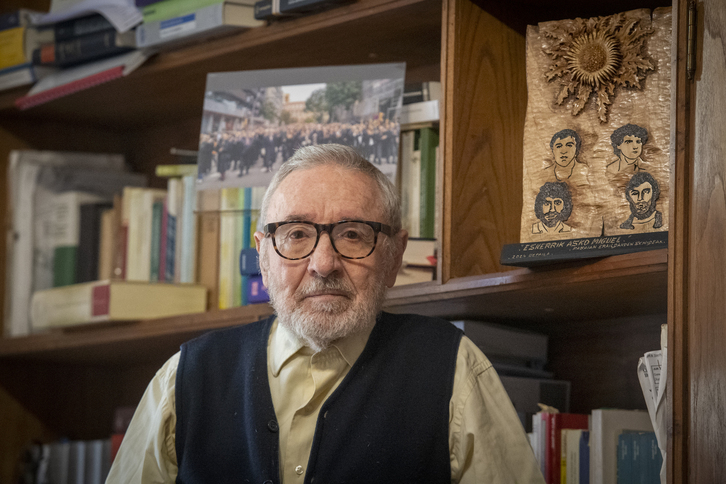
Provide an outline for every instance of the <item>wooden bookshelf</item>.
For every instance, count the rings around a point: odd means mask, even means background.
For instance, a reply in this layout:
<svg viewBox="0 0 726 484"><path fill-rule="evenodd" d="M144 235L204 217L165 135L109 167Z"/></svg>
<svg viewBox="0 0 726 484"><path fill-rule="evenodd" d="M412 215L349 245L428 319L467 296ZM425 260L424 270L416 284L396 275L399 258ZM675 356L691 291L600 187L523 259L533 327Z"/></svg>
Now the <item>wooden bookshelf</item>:
<svg viewBox="0 0 726 484"><path fill-rule="evenodd" d="M416 312L452 319L466 318L492 321L513 322L520 325L556 326L561 322L596 318L603 319L645 314L666 313L666 250L659 250L570 264L560 264L541 270L520 269L506 273L456 279L446 284L431 283L395 287L389 291L386 310L393 312ZM170 355L177 351L180 344L206 331L257 321L273 313L267 303L225 310L144 321L89 325L12 339L0 339L0 360L20 360L109 365L134 364L145 361L155 361L159 354ZM612 300L627 300L625 294L639 293L643 303L635 305L615 305Z"/></svg>
<svg viewBox="0 0 726 484"><path fill-rule="evenodd" d="M151 174L156 164L170 162L169 147L196 149L207 72L406 61L408 81L443 81L438 205L441 215L438 281L391 289L386 309L395 312L414 312L455 319L483 319L542 331L550 336L550 370L572 382L573 411L586 411L597 406L645 407L637 385L633 358L657 346L661 323L669 323L669 483L699 482L698 475L724 475L723 432L709 430L726 409L716 389L723 387L724 306L726 249L721 236L726 217L720 181L724 178L722 115L711 111L726 97L720 76L725 70L718 46L708 41L720 38L726 8L720 0L698 1L700 19L710 10L709 22L698 21L698 50L713 63L699 57L695 83L685 78L688 4L685 0L612 0L544 2L528 0L359 0L337 8L159 54L129 76L22 112L12 104L25 90L0 92L0 159L20 148L122 152L137 170ZM526 103L525 26L539 21L610 14L634 8L670 6L674 8L673 138L670 236L668 249L526 269L503 267L498 262L502 245L518 242L521 206L522 136ZM74 329L0 341L0 481L9 481L24 439L64 435L74 438L98 438L108 435L115 406L135 404L159 365L184 341L208 330L251 322L271 314L269 306L261 305L180 317ZM9 7L25 6L43 10L48 0L11 0Z"/></svg>

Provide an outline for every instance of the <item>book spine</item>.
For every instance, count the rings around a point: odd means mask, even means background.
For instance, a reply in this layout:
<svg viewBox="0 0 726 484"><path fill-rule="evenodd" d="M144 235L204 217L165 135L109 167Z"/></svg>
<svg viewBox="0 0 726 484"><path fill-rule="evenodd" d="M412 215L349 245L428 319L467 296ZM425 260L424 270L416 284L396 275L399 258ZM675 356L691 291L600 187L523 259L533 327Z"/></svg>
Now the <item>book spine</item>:
<svg viewBox="0 0 726 484"><path fill-rule="evenodd" d="M590 484L590 479L590 431L583 431L580 440L579 463L579 484Z"/></svg>
<svg viewBox="0 0 726 484"><path fill-rule="evenodd" d="M196 208L196 176L183 176L184 196L182 216L183 221L182 224L183 234L181 242L181 248L180 283L193 283L195 280L196 260L195 262L196 250L196 218L194 212Z"/></svg>
<svg viewBox="0 0 726 484"><path fill-rule="evenodd" d="M300 13L304 13L316 10L327 5L337 3L341 3L340 1L326 0L280 0L280 4L279 9L281 14Z"/></svg>
<svg viewBox="0 0 726 484"><path fill-rule="evenodd" d="M276 16L273 10L273 4L272 0L259 0L254 5L254 15L255 19L260 20L265 20L270 19Z"/></svg>
<svg viewBox="0 0 726 484"><path fill-rule="evenodd" d="M159 281L161 265L161 257L162 245L161 241L162 235L162 221L164 210L164 201L158 200L152 204L152 221L151 228L150 251L150 264L149 281Z"/></svg>
<svg viewBox="0 0 726 484"><path fill-rule="evenodd" d="M25 27L16 27L5 30L0 30L0 69L3 69L25 63L27 61L24 49L24 39Z"/></svg>
<svg viewBox="0 0 726 484"><path fill-rule="evenodd" d="M421 215L420 236L424 238L435 238L435 233L436 183L436 149L438 145L438 135L436 131L430 128L422 128L420 136L421 164L421 180L420 197Z"/></svg>
<svg viewBox="0 0 726 484"><path fill-rule="evenodd" d="M32 59L33 64L58 67L65 67L124 52L133 48L118 41L118 33L113 29L78 37L47 44L33 50Z"/></svg>
<svg viewBox="0 0 726 484"><path fill-rule="evenodd" d="M143 22L148 23L170 19L192 13L201 8L220 3L220 0L162 0L147 6L142 9Z"/></svg>
<svg viewBox="0 0 726 484"><path fill-rule="evenodd" d="M176 241L177 227L177 215L167 212L166 217L166 241L165 256L164 275L163 280L170 283L174 283L177 247Z"/></svg>
<svg viewBox="0 0 726 484"><path fill-rule="evenodd" d="M30 306L30 318L33 329L35 330L72 325L91 321L94 317L102 319L104 306L100 300L94 302L94 298L98 298L102 291L97 293L94 289L100 284L97 283L86 283L60 289L55 289L36 291L33 295Z"/></svg>
<svg viewBox="0 0 726 484"><path fill-rule="evenodd" d="M21 21L21 16L19 10L8 12L0 15L0 31L22 26Z"/></svg>
<svg viewBox="0 0 726 484"><path fill-rule="evenodd" d="M114 26L102 15L96 14L73 19L56 23L53 27L55 42L73 39L82 36L98 32L110 30L115 30Z"/></svg>
<svg viewBox="0 0 726 484"><path fill-rule="evenodd" d="M219 261L220 237L220 195L219 190L206 190L199 193L200 226L199 249L199 283L207 287L209 294L208 301L210 310L218 308L219 294L219 273L220 265Z"/></svg>
<svg viewBox="0 0 726 484"><path fill-rule="evenodd" d="M241 238L240 243L236 248L236 258L240 257L243 250L251 248L250 247L252 212L252 188L246 186L241 192L241 208L244 210L241 222ZM239 304L243 306L249 304L248 298L249 284L249 277L242 275L240 271L236 271L236 276L240 281L239 288L240 300Z"/></svg>
<svg viewBox="0 0 726 484"><path fill-rule="evenodd" d="M235 302L235 292L234 281L236 272L234 263L235 257L235 236L237 224L236 220L240 215L234 211L238 208L239 188L222 188L220 194L220 202L221 214L219 248L220 257L219 264L219 309L225 309L233 307ZM239 236L237 240L239 243Z"/></svg>

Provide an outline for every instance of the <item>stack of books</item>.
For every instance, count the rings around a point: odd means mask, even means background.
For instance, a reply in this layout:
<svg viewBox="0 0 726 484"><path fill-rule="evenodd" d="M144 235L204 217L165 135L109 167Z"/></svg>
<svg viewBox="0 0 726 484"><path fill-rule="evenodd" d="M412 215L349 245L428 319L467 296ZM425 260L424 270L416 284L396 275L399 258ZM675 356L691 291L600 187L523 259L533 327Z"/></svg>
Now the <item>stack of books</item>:
<svg viewBox="0 0 726 484"><path fill-rule="evenodd" d="M40 34L32 26L33 21L41 13L25 9L19 9L0 15L0 90L6 90L34 83L42 77L54 71L54 69L35 65L32 61L33 46L43 40L43 35L48 38L49 33Z"/></svg>

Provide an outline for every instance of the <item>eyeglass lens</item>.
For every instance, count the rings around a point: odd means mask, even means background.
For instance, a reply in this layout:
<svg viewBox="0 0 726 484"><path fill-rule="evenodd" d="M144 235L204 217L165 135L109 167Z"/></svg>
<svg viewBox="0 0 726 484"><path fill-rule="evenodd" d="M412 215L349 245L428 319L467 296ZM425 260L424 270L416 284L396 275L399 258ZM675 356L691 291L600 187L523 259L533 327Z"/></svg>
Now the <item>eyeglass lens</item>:
<svg viewBox="0 0 726 484"><path fill-rule="evenodd" d="M365 223L353 222L346 222L334 226L331 232L331 241L338 252L345 257L352 258L365 257L374 249L376 237L374 229ZM313 225L302 223L292 223L279 226L275 232L274 237L276 248L283 257L294 259L306 257L313 251L318 238L317 230Z"/></svg>

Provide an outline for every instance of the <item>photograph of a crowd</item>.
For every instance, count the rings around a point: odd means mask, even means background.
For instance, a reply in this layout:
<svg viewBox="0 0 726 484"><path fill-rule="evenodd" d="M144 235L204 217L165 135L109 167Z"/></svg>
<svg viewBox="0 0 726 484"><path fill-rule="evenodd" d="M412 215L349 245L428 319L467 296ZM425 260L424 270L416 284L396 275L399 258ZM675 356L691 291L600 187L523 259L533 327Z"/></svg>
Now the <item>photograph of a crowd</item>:
<svg viewBox="0 0 726 484"><path fill-rule="evenodd" d="M351 146L393 180L395 179L400 131L399 121L402 99L405 66L401 64L379 64L370 66L351 66L224 73L210 74L207 81L198 153L198 190L267 185L278 167L300 147L329 143L337 143Z"/></svg>

